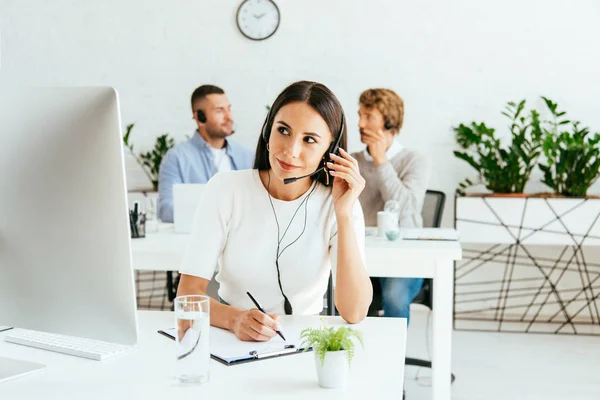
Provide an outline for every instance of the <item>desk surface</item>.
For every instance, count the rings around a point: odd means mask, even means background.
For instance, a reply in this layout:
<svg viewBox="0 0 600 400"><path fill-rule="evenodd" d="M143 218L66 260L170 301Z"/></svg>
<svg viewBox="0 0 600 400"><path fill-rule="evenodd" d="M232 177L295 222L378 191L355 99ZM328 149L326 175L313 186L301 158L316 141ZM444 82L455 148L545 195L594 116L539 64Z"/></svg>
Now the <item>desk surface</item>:
<svg viewBox="0 0 600 400"><path fill-rule="evenodd" d="M155 331L173 326L174 317L172 312L139 311L139 348L127 354L101 362L36 349L4 342L2 338L6 333L0 333L0 355L43 363L47 367L40 372L0 384L0 399L29 399L58 398L62 400L127 399L160 400L186 398L195 399L234 399L277 398L296 399L401 398L403 384L406 335L406 323L404 319L381 318L368 318L354 327L364 333L365 349L358 349L349 377L348 385L345 389L333 390L323 389L318 386L313 353L307 353L228 367L211 360L211 378L208 384L197 386L186 386L178 384L174 377L175 351L174 342L160 335ZM291 317L295 323L318 327L321 322L319 317L306 316L282 317L282 326ZM327 325L340 325L344 322L338 317L321 317Z"/></svg>
<svg viewBox="0 0 600 400"><path fill-rule="evenodd" d="M403 272L397 276L433 277L433 271L427 272L427 268L422 267L423 263L432 262L439 260L459 260L463 257L460 242L456 241L430 241L404 240L390 241L384 238L373 236L366 236L366 255L369 273L373 276L390 276L388 265L404 263L406 267ZM137 270L150 270L159 271L178 270L185 250L189 240L189 235L174 233L173 224L161 224L158 233L148 233L146 238L132 239L133 266ZM419 270L412 271L410 266L419 264Z"/></svg>

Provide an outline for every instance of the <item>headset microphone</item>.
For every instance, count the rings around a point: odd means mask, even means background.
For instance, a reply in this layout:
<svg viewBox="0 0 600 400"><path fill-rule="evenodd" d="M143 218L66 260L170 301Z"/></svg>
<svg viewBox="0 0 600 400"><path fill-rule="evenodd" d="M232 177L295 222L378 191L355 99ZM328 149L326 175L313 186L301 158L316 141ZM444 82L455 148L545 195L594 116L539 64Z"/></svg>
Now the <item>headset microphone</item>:
<svg viewBox="0 0 600 400"><path fill-rule="evenodd" d="M284 180L284 184L289 184L295 182L300 179L306 178L314 175L320 172L325 169L325 167L321 167L312 173L307 175L298 177L286 178Z"/></svg>

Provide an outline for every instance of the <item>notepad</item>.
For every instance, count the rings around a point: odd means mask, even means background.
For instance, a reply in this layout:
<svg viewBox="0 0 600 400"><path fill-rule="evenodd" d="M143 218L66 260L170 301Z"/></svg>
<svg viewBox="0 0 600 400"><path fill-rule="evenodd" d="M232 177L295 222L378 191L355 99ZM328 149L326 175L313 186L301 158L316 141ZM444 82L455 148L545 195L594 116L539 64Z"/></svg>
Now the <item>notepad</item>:
<svg viewBox="0 0 600 400"><path fill-rule="evenodd" d="M400 238L403 240L427 240L450 241L459 241L459 233L455 229L449 228L400 228Z"/></svg>
<svg viewBox="0 0 600 400"><path fill-rule="evenodd" d="M210 326L210 352L212 358L226 365L234 365L269 358L301 353L306 350L301 345L300 330L289 327L284 329L285 334L287 341L285 341L278 336L273 337L269 342L253 342L241 341L231 331ZM176 328L170 328L158 332L175 340Z"/></svg>

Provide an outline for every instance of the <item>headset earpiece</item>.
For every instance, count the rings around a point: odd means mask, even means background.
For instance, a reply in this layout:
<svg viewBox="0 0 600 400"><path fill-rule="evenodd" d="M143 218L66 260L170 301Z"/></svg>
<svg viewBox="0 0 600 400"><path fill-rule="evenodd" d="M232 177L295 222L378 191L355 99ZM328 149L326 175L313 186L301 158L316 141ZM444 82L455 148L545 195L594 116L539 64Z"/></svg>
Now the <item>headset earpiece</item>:
<svg viewBox="0 0 600 400"><path fill-rule="evenodd" d="M342 114L342 119L340 129L337 136L336 140L331 144L324 158L324 163L331 162L332 162L330 155L331 154L339 155L339 147L344 128L344 126L345 122L343 112Z"/></svg>
<svg viewBox="0 0 600 400"><path fill-rule="evenodd" d="M384 126L385 129L388 130L392 129L394 126L390 120L386 120Z"/></svg>
<svg viewBox="0 0 600 400"><path fill-rule="evenodd" d="M204 123L205 123L207 119L205 114L202 110L198 110L197 113L197 118L199 122Z"/></svg>
<svg viewBox="0 0 600 400"><path fill-rule="evenodd" d="M265 122L262 129L261 135L263 139L266 143L268 143L270 134L270 129L268 129L269 123L269 122L271 119L271 114L272 106L269 110L266 121Z"/></svg>

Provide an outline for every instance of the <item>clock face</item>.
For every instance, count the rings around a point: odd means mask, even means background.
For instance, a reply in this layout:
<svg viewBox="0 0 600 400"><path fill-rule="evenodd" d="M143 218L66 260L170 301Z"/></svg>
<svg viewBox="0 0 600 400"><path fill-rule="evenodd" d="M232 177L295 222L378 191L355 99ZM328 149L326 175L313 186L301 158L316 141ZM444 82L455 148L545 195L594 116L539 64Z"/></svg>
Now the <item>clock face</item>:
<svg viewBox="0 0 600 400"><path fill-rule="evenodd" d="M280 14L277 6L272 0L245 0L238 9L237 16L237 24L242 34L248 38L254 40L263 40L268 38L274 34L278 28L280 20Z"/></svg>

